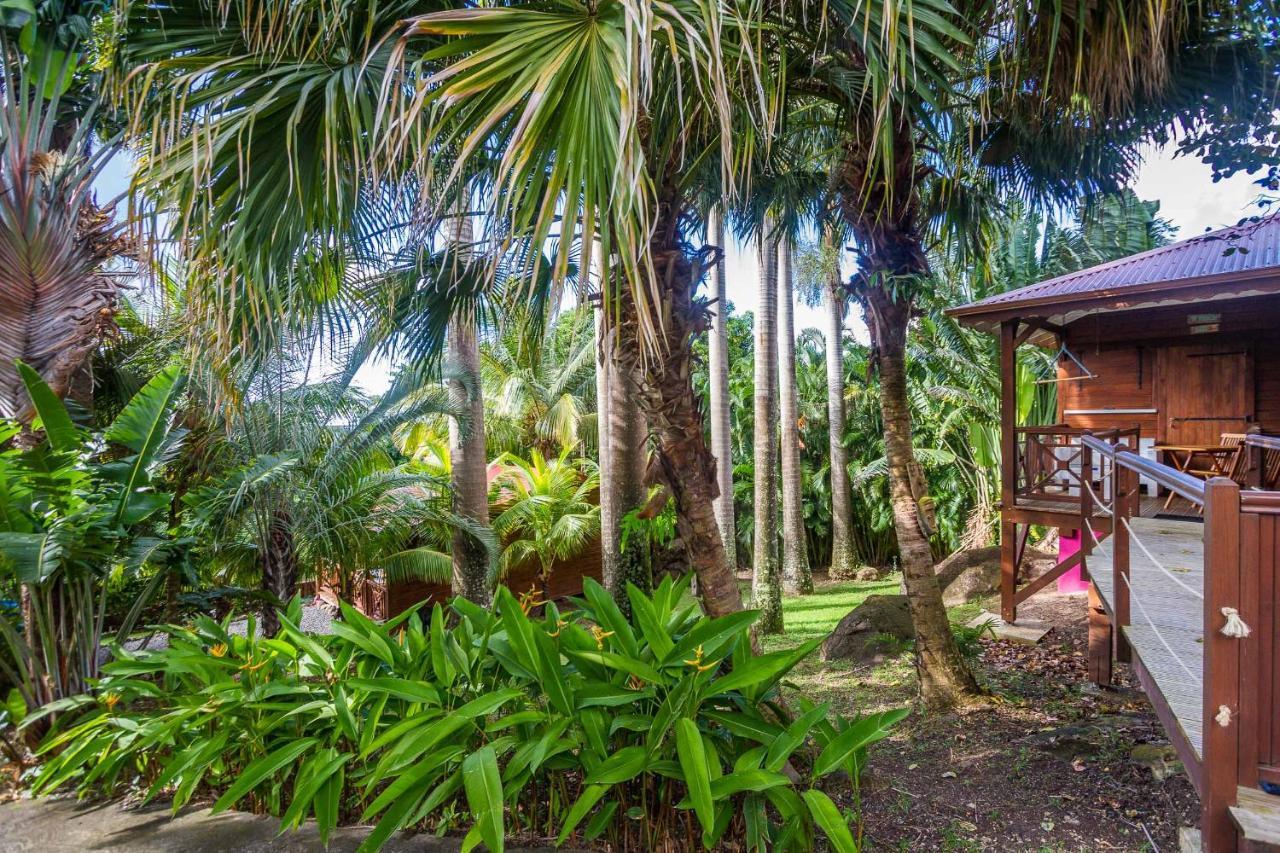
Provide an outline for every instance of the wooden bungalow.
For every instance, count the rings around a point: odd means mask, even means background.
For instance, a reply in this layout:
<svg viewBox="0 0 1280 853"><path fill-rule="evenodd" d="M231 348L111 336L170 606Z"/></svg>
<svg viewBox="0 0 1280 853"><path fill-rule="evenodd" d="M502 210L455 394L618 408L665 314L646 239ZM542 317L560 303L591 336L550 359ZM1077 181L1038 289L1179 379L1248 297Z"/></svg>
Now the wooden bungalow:
<svg viewBox="0 0 1280 853"><path fill-rule="evenodd" d="M1002 616L1015 622L1020 602L1073 571L1088 581L1091 675L1102 684L1110 680L1112 659L1131 661L1202 799L1202 841L1206 850L1268 849L1280 841L1280 622L1280 380L1280 217L1212 233L952 309L959 321L998 334L1002 345ZM1044 346L1057 354L1058 423L1044 428L1018 425L1014 356L1021 345ZM1064 543L1056 569L1031 581L1021 577L1022 557L1031 526L1058 527Z"/></svg>

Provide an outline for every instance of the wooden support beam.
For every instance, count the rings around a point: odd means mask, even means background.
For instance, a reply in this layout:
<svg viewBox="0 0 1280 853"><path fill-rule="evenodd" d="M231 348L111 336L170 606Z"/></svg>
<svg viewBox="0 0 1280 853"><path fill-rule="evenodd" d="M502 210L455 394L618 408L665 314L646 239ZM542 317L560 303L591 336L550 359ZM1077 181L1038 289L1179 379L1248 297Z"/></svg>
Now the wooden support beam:
<svg viewBox="0 0 1280 853"><path fill-rule="evenodd" d="M1018 323L1016 319L1002 323L1000 334L1001 347L1000 351L1001 475L1001 505L1011 509L1016 503L1015 497L1018 459L1016 424L1017 413L1016 342ZM1015 524L1001 518L1001 616L1006 623L1016 622L1016 604L1015 600L1017 563L1016 543L1017 529Z"/></svg>
<svg viewBox="0 0 1280 853"><path fill-rule="evenodd" d="M1019 604L1056 580L1068 571L1083 562L1083 551L1079 551L1059 563L1053 568L1016 592L1014 598L1015 604Z"/></svg>
<svg viewBox="0 0 1280 853"><path fill-rule="evenodd" d="M1112 463L1112 486L1113 530L1110 538L1111 542L1114 600L1113 605L1115 649L1115 660L1129 662L1131 658L1130 649L1123 630L1130 622L1130 536L1126 521L1132 517L1137 486L1137 473L1124 466ZM1132 487L1134 494L1129 494Z"/></svg>
<svg viewBox="0 0 1280 853"><path fill-rule="evenodd" d="M1205 543L1203 639L1203 784L1201 792L1201 831L1205 850L1211 853L1237 850L1237 831L1228 811L1236 804L1239 769L1242 720L1240 685L1242 648L1247 639L1226 636L1220 632L1226 621L1221 608L1245 609L1241 601L1240 487L1229 478L1216 477L1206 482L1204 513Z"/></svg>
<svg viewBox="0 0 1280 853"><path fill-rule="evenodd" d="M1110 685L1112 680L1112 626L1101 597L1098 593L1094 584L1090 583L1088 590L1088 668L1090 679L1100 686Z"/></svg>
<svg viewBox="0 0 1280 853"><path fill-rule="evenodd" d="M1003 520L1000 525L1001 557L1001 617L1005 623L1016 623L1016 612L1017 556L1016 552L1017 524Z"/></svg>

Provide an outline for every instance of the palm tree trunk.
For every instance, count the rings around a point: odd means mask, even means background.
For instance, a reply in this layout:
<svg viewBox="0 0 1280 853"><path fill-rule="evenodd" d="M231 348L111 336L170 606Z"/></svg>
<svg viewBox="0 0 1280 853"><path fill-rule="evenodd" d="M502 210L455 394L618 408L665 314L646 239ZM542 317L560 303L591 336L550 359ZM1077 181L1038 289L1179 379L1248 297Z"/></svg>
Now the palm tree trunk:
<svg viewBox="0 0 1280 853"><path fill-rule="evenodd" d="M712 452L716 459L719 495L713 504L725 552L726 562L732 567L737 567L736 526L734 507L733 473L729 383L730 368L729 359L728 314L727 286L724 260L725 238L723 214L718 206L711 210L708 220L708 235L714 246L723 251L711 271L712 281L713 323L709 341L709 364Z"/></svg>
<svg viewBox="0 0 1280 853"><path fill-rule="evenodd" d="M286 605L295 593L298 579L298 569L293 536L291 514L286 506L280 506L273 511L269 520L263 560L261 583L263 592ZM261 631L263 637L276 637L280 628L279 613L275 602L268 602L263 605L261 616Z"/></svg>
<svg viewBox="0 0 1280 853"><path fill-rule="evenodd" d="M789 238L783 240L778 247L778 273L777 292L779 364L780 443L782 482L782 575L784 590L791 594L807 594L813 591L812 573L808 558L802 501L803 475L800 458L799 419L796 384L794 316L793 248Z"/></svg>
<svg viewBox="0 0 1280 853"><path fill-rule="evenodd" d="M778 479L777 318L777 238L772 234L773 222L766 218L759 244L759 297L754 326L755 338L754 365L754 543L752 589L753 607L761 612L756 628L763 633L778 633L783 630L781 600L781 580L778 562Z"/></svg>
<svg viewBox="0 0 1280 853"><path fill-rule="evenodd" d="M891 500L904 583L916 636L916 656L921 695L927 706L938 708L952 706L968 694L979 693L978 686L958 650L942 600L929 542L920 525L916 499L911 488L911 468L917 464L913 454L911 418L907 392L905 349L909 307L893 299L893 295L880 287L871 287L867 293L876 325L886 457L890 476Z"/></svg>
<svg viewBox="0 0 1280 853"><path fill-rule="evenodd" d="M642 375L636 370L634 359L624 357L619 345L611 346L612 362L609 366L608 436L609 482L601 487L609 493L608 499L613 515L613 528L604 548L604 584L627 613L630 609L626 588L629 582L646 591L652 586L651 563L647 538L634 536L623 548L621 533L622 518L645 505L648 491L645 480L647 463L648 425L640 404Z"/></svg>
<svg viewBox="0 0 1280 853"><path fill-rule="evenodd" d="M452 418L449 425L452 504L454 513L483 525L489 523L487 467L483 396L481 391L479 350L476 318L469 313L451 318L448 331L449 359L457 375L449 380L449 391L454 403L465 411L465 423ZM453 593L482 604L489 602L489 555L484 547L464 531L454 530L452 541ZM467 256L472 237L471 222L464 214L453 217L450 239L459 249L456 262L463 262Z"/></svg>
<svg viewBox="0 0 1280 853"><path fill-rule="evenodd" d="M604 310L601 247L594 239L590 244L589 275L599 297L593 315L596 352L595 365L595 377L597 416L597 435L601 529L602 579L606 587L616 596L619 590L615 581L619 574L618 559L620 548L620 516L613 501L614 483L611 448L612 412L610 392L611 382L612 343ZM589 298L592 289L589 284L580 289L582 298Z"/></svg>
<svg viewBox="0 0 1280 853"><path fill-rule="evenodd" d="M852 529L853 520L851 486L848 470L848 451L844 444L846 417L844 399L843 337L844 297L839 271L835 270L827 286L828 326L826 340L826 360L829 432L829 460L833 526L831 563L828 575L834 579L848 579L855 576L858 564Z"/></svg>
<svg viewBox="0 0 1280 853"><path fill-rule="evenodd" d="M912 428L906 376L905 343L912 310L910 284L928 277L930 270L921 235L915 152L910 126L904 118L895 129L894 161L881 167L880 177L868 180L871 169L864 146L850 144L839 178L849 190L842 212L862 250L861 293L881 382L881 410L893 516L905 589L916 635L915 655L921 697L928 707L943 709L981 692L957 647L943 603L929 542L922 528L917 497L912 488L913 471L919 471L912 444Z"/></svg>
<svg viewBox="0 0 1280 853"><path fill-rule="evenodd" d="M669 489L676 506L678 531L697 577L704 610L713 617L742 610L742 601L732 569L728 564L712 504L719 493L715 461L704 436L704 420L692 382L692 344L695 336L706 332L711 324L706 302L694 298L695 289L704 272L698 263L706 255L705 251L691 258L687 253L680 227L686 206L676 187L660 186L658 211L650 244L652 286L619 288L615 344L615 365L626 362L644 378L639 397L655 439L654 478ZM649 301L645 308L660 320L656 328L660 353L642 352L637 308L632 298L637 295Z"/></svg>

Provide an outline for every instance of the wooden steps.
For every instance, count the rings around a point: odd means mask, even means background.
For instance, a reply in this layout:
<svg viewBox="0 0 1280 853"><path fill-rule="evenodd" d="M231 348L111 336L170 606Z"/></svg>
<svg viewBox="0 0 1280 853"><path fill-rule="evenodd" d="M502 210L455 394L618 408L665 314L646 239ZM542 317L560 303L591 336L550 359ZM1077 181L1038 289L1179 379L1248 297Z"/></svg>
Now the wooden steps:
<svg viewBox="0 0 1280 853"><path fill-rule="evenodd" d="M1230 814L1240 833L1242 849L1251 851L1280 850L1280 796L1272 795L1253 788L1240 787L1237 792L1237 805L1230 808Z"/></svg>

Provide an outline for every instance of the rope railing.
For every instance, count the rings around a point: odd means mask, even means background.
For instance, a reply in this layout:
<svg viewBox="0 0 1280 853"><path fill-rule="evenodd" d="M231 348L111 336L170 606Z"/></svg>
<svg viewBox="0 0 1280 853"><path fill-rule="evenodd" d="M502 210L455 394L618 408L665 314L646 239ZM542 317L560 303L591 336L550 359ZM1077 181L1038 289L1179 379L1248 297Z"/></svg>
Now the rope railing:
<svg viewBox="0 0 1280 853"><path fill-rule="evenodd" d="M1120 577L1124 582L1129 593L1129 600L1134 604L1160 643L1183 671L1197 684L1202 683L1203 679L1202 673L1196 673L1187 665L1170 644L1146 609L1141 599L1137 596L1127 575L1122 573ZM1112 554L1102 547L1100 540L1087 517L1084 523L1095 546L1107 559L1112 559Z"/></svg>

